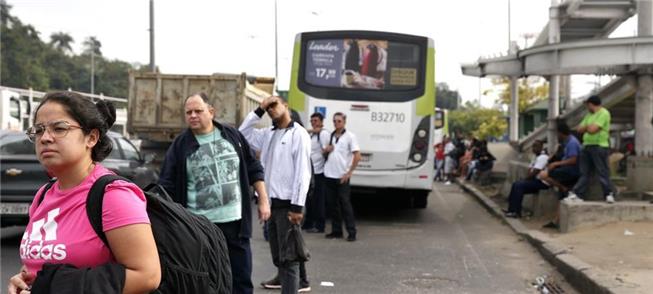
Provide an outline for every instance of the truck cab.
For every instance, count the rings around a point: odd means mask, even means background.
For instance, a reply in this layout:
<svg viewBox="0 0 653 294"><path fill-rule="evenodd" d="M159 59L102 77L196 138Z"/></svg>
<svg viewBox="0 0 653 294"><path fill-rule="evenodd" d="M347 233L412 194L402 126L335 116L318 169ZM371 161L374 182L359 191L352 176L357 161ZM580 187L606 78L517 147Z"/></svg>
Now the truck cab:
<svg viewBox="0 0 653 294"><path fill-rule="evenodd" d="M24 129L23 120L29 117L29 105L20 99L20 95L16 92L5 89L1 89L0 92L0 129L14 130L19 131Z"/></svg>

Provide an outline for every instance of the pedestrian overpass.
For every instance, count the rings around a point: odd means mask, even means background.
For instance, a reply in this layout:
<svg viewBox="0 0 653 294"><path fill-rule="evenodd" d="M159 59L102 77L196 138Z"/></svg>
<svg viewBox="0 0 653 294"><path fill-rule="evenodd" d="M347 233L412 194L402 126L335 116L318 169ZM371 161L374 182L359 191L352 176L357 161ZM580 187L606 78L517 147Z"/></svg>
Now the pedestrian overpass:
<svg viewBox="0 0 653 294"><path fill-rule="evenodd" d="M638 155L628 167L645 170L644 175L653 174L653 127L651 119L653 115L653 0L567 0L560 3L554 0L551 5L549 22L545 25L532 47L520 50L514 44L504 56L488 58L481 57L475 63L461 65L463 74L476 77L497 76L511 77L510 140L518 144L520 150L527 150L535 139L546 139L551 151L556 144L555 119L563 117L571 127L577 125L586 113L584 105L578 104L567 109L560 116L559 109L560 79L572 74L588 74L615 75L619 76L597 92L613 116L613 131L629 128L636 130L635 149ZM544 76L550 81L548 122L523 138L517 138L518 106L517 79L532 75ZM638 36L625 38L607 38L618 26L634 15L638 15ZM653 183L643 178L630 184L628 189L636 191L653 191Z"/></svg>

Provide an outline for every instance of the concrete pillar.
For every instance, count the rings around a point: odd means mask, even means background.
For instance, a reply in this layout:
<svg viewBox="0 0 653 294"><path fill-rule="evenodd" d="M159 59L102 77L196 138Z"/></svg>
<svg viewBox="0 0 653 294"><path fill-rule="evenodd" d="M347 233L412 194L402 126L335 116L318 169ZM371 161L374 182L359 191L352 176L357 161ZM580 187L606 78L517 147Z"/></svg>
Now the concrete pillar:
<svg viewBox="0 0 653 294"><path fill-rule="evenodd" d="M548 119L547 126L547 148L552 152L556 149L557 143L557 134L555 121L559 114L559 93L560 89L559 80L559 76L556 75L550 76L549 81L550 86L549 91ZM560 27L558 1L556 0L551 0L550 12L548 44L560 43Z"/></svg>
<svg viewBox="0 0 653 294"><path fill-rule="evenodd" d="M571 76L569 75L564 75L560 76L560 99L562 106L562 113L564 113L570 108L571 104Z"/></svg>
<svg viewBox="0 0 653 294"><path fill-rule="evenodd" d="M649 36L653 35L653 0L638 0L637 3L638 25L638 36Z"/></svg>
<svg viewBox="0 0 653 294"><path fill-rule="evenodd" d="M635 130L636 134L635 141L635 149L638 155L643 156L653 156L653 76L649 75L638 75L638 87L635 99ZM638 22L638 36L653 36L653 0L640 0L637 2Z"/></svg>
<svg viewBox="0 0 653 294"><path fill-rule="evenodd" d="M509 139L512 142L517 142L519 139L519 105L518 78L514 76L510 78L511 98L511 102L509 111L510 113L510 123L509 130L510 128Z"/></svg>
<svg viewBox="0 0 653 294"><path fill-rule="evenodd" d="M635 95L635 148L637 155L629 157L628 164L628 169L627 186L630 191L638 192L653 191L653 181L651 181L651 174L653 174L653 76L649 74L642 74L637 76L637 91ZM653 0L637 0L638 24L638 36L653 36Z"/></svg>
<svg viewBox="0 0 653 294"><path fill-rule="evenodd" d="M637 155L644 156L653 156L653 85L653 75L638 75L638 86L635 98L635 148Z"/></svg>

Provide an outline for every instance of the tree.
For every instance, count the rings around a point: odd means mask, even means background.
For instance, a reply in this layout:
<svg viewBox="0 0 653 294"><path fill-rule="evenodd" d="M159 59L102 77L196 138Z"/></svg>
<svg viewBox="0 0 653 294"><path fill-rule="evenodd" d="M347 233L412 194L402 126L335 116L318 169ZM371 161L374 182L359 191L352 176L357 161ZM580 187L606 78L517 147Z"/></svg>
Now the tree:
<svg viewBox="0 0 653 294"><path fill-rule="evenodd" d="M84 51L85 54L89 54L93 53L98 56L102 55L100 48L101 50L101 42L94 36L89 36L84 40L83 44L85 48Z"/></svg>
<svg viewBox="0 0 653 294"><path fill-rule="evenodd" d="M47 88L49 78L43 66L44 53L48 50L39 38L39 33L30 25L23 25L19 19L10 15L10 11L11 7L3 1L0 4L0 13L2 18L0 32L0 40L2 44L2 53L0 56L2 84L7 86L18 87L22 87Z"/></svg>
<svg viewBox="0 0 653 294"><path fill-rule="evenodd" d="M46 43L40 39L39 33L33 26L24 24L16 17L11 15L11 6L0 0L0 40L2 44L2 51L0 55L0 75L2 85L20 88L32 88L38 91L65 90L69 88L84 92L90 92L89 78L91 70L91 57L96 63L94 78L97 91L109 96L116 96L123 97L127 96L128 82L128 71L137 67L119 60L107 61L101 56L101 42L94 37L87 38L84 43L85 49L81 55L75 55L70 48L74 40L68 34L60 32L50 35L50 42Z"/></svg>
<svg viewBox="0 0 653 294"><path fill-rule="evenodd" d="M458 101L460 101L460 94L455 90L450 90L448 84L443 82L436 85L436 107L440 108L445 109L453 110L458 108Z"/></svg>
<svg viewBox="0 0 653 294"><path fill-rule="evenodd" d="M57 50L61 52L68 53L72 53L72 49L71 45L74 41L74 40L69 34L62 32L57 32L50 35L51 42L50 40L50 45Z"/></svg>
<svg viewBox="0 0 653 294"><path fill-rule="evenodd" d="M523 78L518 84L519 106L519 112L521 113L530 106L541 100L548 98L549 85L547 81L542 82L542 78L538 77L531 77L527 78ZM502 88L499 93L499 103L510 106L511 102L510 83L510 78L506 77L492 79L492 83L501 87Z"/></svg>
<svg viewBox="0 0 653 294"><path fill-rule="evenodd" d="M466 135L472 135L480 139L487 139L493 137L501 137L506 133L507 125L504 113L497 109L482 108L477 104L468 101L461 107L457 110L449 112L449 128L453 131L458 131Z"/></svg>

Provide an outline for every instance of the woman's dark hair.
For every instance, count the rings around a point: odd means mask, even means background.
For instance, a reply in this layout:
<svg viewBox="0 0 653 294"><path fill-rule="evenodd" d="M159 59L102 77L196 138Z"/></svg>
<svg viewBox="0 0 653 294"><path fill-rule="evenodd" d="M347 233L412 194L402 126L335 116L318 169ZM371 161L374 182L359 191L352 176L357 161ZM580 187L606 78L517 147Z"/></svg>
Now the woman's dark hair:
<svg viewBox="0 0 653 294"><path fill-rule="evenodd" d="M48 102L52 102L57 103L63 106L67 114L73 118L80 126L84 134L88 135L93 129L97 129L99 133L99 140L92 150L91 157L93 161L99 162L106 158L112 150L112 143L110 138L108 137L107 132L114 123L116 119L116 111L114 106L111 102L107 102L103 100L93 103L91 99L85 97L75 92L66 91L64 92L52 92L45 95L35 112L34 121L36 121L39 109Z"/></svg>

